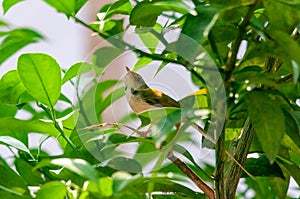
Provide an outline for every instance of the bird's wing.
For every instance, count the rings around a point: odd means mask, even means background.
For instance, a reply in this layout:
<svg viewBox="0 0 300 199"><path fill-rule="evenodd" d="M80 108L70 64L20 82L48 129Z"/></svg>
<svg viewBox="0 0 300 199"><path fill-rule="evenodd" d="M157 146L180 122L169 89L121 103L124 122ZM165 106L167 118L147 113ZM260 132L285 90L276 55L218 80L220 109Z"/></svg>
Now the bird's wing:
<svg viewBox="0 0 300 199"><path fill-rule="evenodd" d="M138 95L142 98L148 103L153 106L162 107L178 107L179 109L180 105L179 102L178 102L162 92L156 89L152 88L147 88L149 89L143 89L138 91Z"/></svg>

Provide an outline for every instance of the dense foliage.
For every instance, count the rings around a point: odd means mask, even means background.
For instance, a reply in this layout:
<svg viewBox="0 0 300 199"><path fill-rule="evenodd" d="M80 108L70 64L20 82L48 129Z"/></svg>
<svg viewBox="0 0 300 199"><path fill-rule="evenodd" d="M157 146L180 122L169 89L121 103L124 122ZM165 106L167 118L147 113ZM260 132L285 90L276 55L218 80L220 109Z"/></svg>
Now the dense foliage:
<svg viewBox="0 0 300 199"><path fill-rule="evenodd" d="M88 0L44 0L48 5L107 40L110 45L99 47L92 56L91 63L79 62L64 71L53 57L42 53L29 53L19 56L16 68L2 75L0 82L0 144L7 146L14 155L13 165L0 158L0 198L129 198L196 198L215 197L209 194L209 187L214 188L216 198L252 197L257 198L287 198L291 178L300 186L300 106L300 83L299 79L300 59L299 31L300 19L300 0L195 0L191 1L173 0L134 1L120 0L100 8L95 21L90 24L79 19L76 14ZM114 124L105 124L103 113L124 95L122 84L117 80L98 81L108 66L125 52L133 52L137 59L134 69L139 69L154 63L158 64L157 74L165 67L179 66L188 70L194 85L207 90L207 94L193 95L191 108L189 99L187 111L167 108L147 111L137 118L133 113ZM11 29L4 21L0 21L0 62L3 68L5 60L25 46L40 41L44 37L31 29L23 28ZM145 137L133 133L128 121L141 119L143 124L156 123L158 133ZM193 143L187 129L194 122L201 122L206 132L201 145L197 142ZM64 153L57 156L50 156L42 147L49 137L56 138ZM215 153L215 163L197 161L202 145ZM62 92L62 87L70 83L77 90L75 103ZM29 133L42 134L38 148L28 148ZM136 151L130 158L117 149L135 143ZM22 0L3 0L3 11L7 11ZM142 47L129 42L129 30L142 41ZM21 110L30 113L30 118L17 120L16 115ZM201 179L208 189L196 188L194 182ZM184 145L187 141L193 144L196 150L185 150ZM180 34L170 42L167 35L174 31ZM245 188L236 193L241 178L246 178L243 182ZM152 161L155 165L152 172L146 169ZM86 73L90 82L82 89L81 84L85 83ZM175 155L181 154L180 159L169 155L171 149ZM175 129L177 122L183 122L179 129ZM290 191L299 196L299 189ZM64 107L56 106L58 102L63 102Z"/></svg>

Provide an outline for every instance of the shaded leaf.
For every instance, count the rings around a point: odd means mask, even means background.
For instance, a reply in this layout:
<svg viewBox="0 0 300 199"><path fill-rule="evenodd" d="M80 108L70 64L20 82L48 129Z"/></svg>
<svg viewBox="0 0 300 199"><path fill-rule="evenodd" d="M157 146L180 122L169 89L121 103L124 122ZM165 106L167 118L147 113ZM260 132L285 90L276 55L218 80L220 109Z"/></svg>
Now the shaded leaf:
<svg viewBox="0 0 300 199"><path fill-rule="evenodd" d="M57 158L59 159L45 160L41 161L35 168L35 169L47 166L54 165L60 166L65 168L81 176L96 182L98 181L98 176L96 171L89 163L82 159L78 159L62 158Z"/></svg>
<svg viewBox="0 0 300 199"><path fill-rule="evenodd" d="M249 116L255 130L256 130L256 134L264 151L272 164L275 160L280 148L282 139L283 139L285 130L286 130L283 111L282 111L280 106L277 103L275 97L266 92L254 91L249 93L245 96L245 100L247 105L247 112Z"/></svg>
<svg viewBox="0 0 300 199"><path fill-rule="evenodd" d="M285 178L281 169L277 163L275 162L272 164L271 165L268 159L265 155L261 155L257 158L247 158L246 162L244 166L244 167L248 172L254 176L274 177L279 177L283 179L285 179ZM243 172L242 175L242 177L248 177L248 175L247 174Z"/></svg>

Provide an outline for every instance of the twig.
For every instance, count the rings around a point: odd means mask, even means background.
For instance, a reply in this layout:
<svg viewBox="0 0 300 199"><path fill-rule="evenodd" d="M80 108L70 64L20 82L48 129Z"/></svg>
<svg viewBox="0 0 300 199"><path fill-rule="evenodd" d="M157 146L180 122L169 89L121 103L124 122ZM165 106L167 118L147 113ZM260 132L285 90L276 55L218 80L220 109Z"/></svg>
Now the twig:
<svg viewBox="0 0 300 199"><path fill-rule="evenodd" d="M203 191L205 195L207 195L209 199L215 199L215 195L214 190L207 185L196 173L192 170L181 160L172 154L167 158L171 161L184 173L197 185L197 187Z"/></svg>

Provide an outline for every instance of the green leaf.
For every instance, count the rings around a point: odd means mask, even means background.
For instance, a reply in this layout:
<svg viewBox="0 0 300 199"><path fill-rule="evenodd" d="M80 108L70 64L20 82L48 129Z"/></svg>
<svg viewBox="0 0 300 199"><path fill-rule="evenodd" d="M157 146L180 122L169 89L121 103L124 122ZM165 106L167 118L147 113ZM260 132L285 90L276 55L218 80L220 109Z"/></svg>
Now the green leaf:
<svg viewBox="0 0 300 199"><path fill-rule="evenodd" d="M216 21L219 15L219 8L211 6L203 6L201 5L196 8L198 14L196 16L192 15L188 15L186 20L182 29L182 33L188 36L198 42L201 43L205 37L207 37L210 30L212 28Z"/></svg>
<svg viewBox="0 0 300 199"><path fill-rule="evenodd" d="M135 64L134 67L134 71L136 71L152 62L152 59L147 57L142 57L139 59L138 60Z"/></svg>
<svg viewBox="0 0 300 199"><path fill-rule="evenodd" d="M133 9L130 15L130 24L133 25L145 27L153 27L156 23L158 16L162 15L163 9L158 6L154 6L154 5L146 1L141 1L143 2L138 3Z"/></svg>
<svg viewBox="0 0 300 199"><path fill-rule="evenodd" d="M36 132L50 135L56 137L59 135L59 132L57 131L52 123L43 122L38 120L30 120L32 121L20 120L16 119L7 117L8 118L0 118L0 126L1 132L0 130L0 135L10 136L14 137L17 131L18 132L26 132L24 133L32 132Z"/></svg>
<svg viewBox="0 0 300 199"><path fill-rule="evenodd" d="M88 0L59 0L61 1L53 0L43 0L46 2L51 6L55 8L58 12L62 12L62 13L66 14L67 17L72 16L76 15L76 14L87 1Z"/></svg>
<svg viewBox="0 0 300 199"><path fill-rule="evenodd" d="M18 111L17 106L16 106L5 104L0 101L0 118L10 117L14 117L17 112Z"/></svg>
<svg viewBox="0 0 300 199"><path fill-rule="evenodd" d="M80 62L71 66L67 71L64 76L62 81L62 85L73 78L79 76L88 72L92 71L93 68L91 64L84 62Z"/></svg>
<svg viewBox="0 0 300 199"><path fill-rule="evenodd" d="M161 34L162 30L162 26L159 24L155 24L153 28L148 28L136 29L136 31L138 34L140 38L144 44L151 53L155 53L157 45L158 45L159 41L164 39L163 35Z"/></svg>
<svg viewBox="0 0 300 199"><path fill-rule="evenodd" d="M294 112L289 112L285 110L283 110L283 111L285 118L286 129L286 133L290 138L298 147L300 150L300 133L299 124L298 124L296 119L293 113ZM288 145L287 147L289 147Z"/></svg>
<svg viewBox="0 0 300 199"><path fill-rule="evenodd" d="M138 173L142 171L142 168L140 164L136 160L123 157L116 157L109 161L108 166L112 168L117 170L121 170L128 171L134 173Z"/></svg>
<svg viewBox="0 0 300 199"><path fill-rule="evenodd" d="M32 166L28 163L22 159L17 157L14 163L18 172L27 183L28 185L33 186L37 186L43 183L44 183L44 181L42 177L42 173L41 173L38 171L34 171Z"/></svg>
<svg viewBox="0 0 300 199"><path fill-rule="evenodd" d="M108 197L112 196L113 192L112 187L113 187L113 183L112 178L108 177L104 177L100 178L98 183L99 183L100 192L101 196Z"/></svg>
<svg viewBox="0 0 300 199"><path fill-rule="evenodd" d="M20 96L26 91L25 87L24 87L19 78L19 76L16 70L12 70L3 75L3 76L0 81L0 101L1 101L8 104L15 104L19 103Z"/></svg>
<svg viewBox="0 0 300 199"><path fill-rule="evenodd" d="M25 181L18 175L6 164L1 161L0 162L0 177L1 175L0 182L0 191L5 191L7 192L6 196L10 195L12 199L13 198L20 198L16 196L30 197L29 196L29 191L26 184L25 185ZM0 194L1 195L3 196L3 194Z"/></svg>
<svg viewBox="0 0 300 199"><path fill-rule="evenodd" d="M101 104L97 109L96 112L97 110L97 115L101 114L106 108L112 105L115 101L119 99L125 95L124 88L122 87L120 88L118 88L113 91L105 98Z"/></svg>
<svg viewBox="0 0 300 199"><path fill-rule="evenodd" d="M9 146L13 147L19 150L23 151L27 153L30 153L30 150L20 141L12 137L8 136L0 136L0 143L2 143Z"/></svg>
<svg viewBox="0 0 300 199"><path fill-rule="evenodd" d="M99 71L100 72L96 71L98 73L96 74L102 73L103 69L107 66L113 61L120 55L124 52L120 49L113 47L103 47L99 49L93 54L92 59L93 65L97 66Z"/></svg>
<svg viewBox="0 0 300 199"><path fill-rule="evenodd" d="M48 55L39 53L34 54L24 54L19 57L17 69L21 80L28 92L30 94L38 101L39 101L50 107L54 107L60 95L61 85L61 74L60 67L54 58Z"/></svg>
<svg viewBox="0 0 300 199"><path fill-rule="evenodd" d="M41 187L36 194L36 198L39 199L51 199L55 198L60 199L64 199L66 196L67 192L67 188L65 184L59 181L51 181L41 186Z"/></svg>
<svg viewBox="0 0 300 199"><path fill-rule="evenodd" d="M282 171L278 164L275 162L272 164L271 165L268 159L265 155L261 155L257 158L247 158L246 162L244 166L244 167L248 172L254 176L274 177L279 177L283 179L284 179L284 176ZM242 177L248 177L248 175L247 174L243 172L242 175Z"/></svg>
<svg viewBox="0 0 300 199"><path fill-rule="evenodd" d="M263 149L270 161L270 163L273 163L279 151L284 134L286 129L285 124L284 115L282 110L275 98L275 97L265 91L263 92L258 91L254 91L249 93L245 96L245 100L247 107L247 112L249 116L257 135Z"/></svg>
<svg viewBox="0 0 300 199"><path fill-rule="evenodd" d="M2 5L2 9L3 7L4 14L12 7L16 4L25 0L3 0Z"/></svg>
<svg viewBox="0 0 300 199"><path fill-rule="evenodd" d="M129 0L120 0L113 3L114 4L109 4L103 7L108 9L101 9L100 12L100 16L99 14L96 16L99 16L99 20L102 20L111 18L113 15L118 14L129 15L132 9L132 6Z"/></svg>
<svg viewBox="0 0 300 199"><path fill-rule="evenodd" d="M4 33L9 35L2 41L2 42L0 46L0 64L1 64L8 58L22 48L28 45L29 44L34 43L42 39L44 37L43 36L36 32L32 30L23 28L19 28L21 29L16 29L9 32Z"/></svg>
<svg viewBox="0 0 300 199"><path fill-rule="evenodd" d="M82 159L78 159L62 158L57 158L59 159L45 160L43 161L38 164L35 168L35 169L51 165L55 165L63 167L79 175L95 182L99 181L98 180L98 176L96 171L94 167L92 167L89 163Z"/></svg>
<svg viewBox="0 0 300 199"><path fill-rule="evenodd" d="M300 185L300 170L299 165L298 165L295 163L282 157L279 157L277 160L278 163L282 165L287 169L289 173L295 180L299 187Z"/></svg>
<svg viewBox="0 0 300 199"><path fill-rule="evenodd" d="M268 0L264 0L263 3L267 13L269 19L270 25L275 27L279 30L286 31L286 32L290 31L290 28L298 24L300 20L300 14L299 10L300 6L299 2L287 1L283 1L277 0L279 1ZM282 19L286 19L284 20L282 22ZM277 22L281 21L281 23Z"/></svg>

